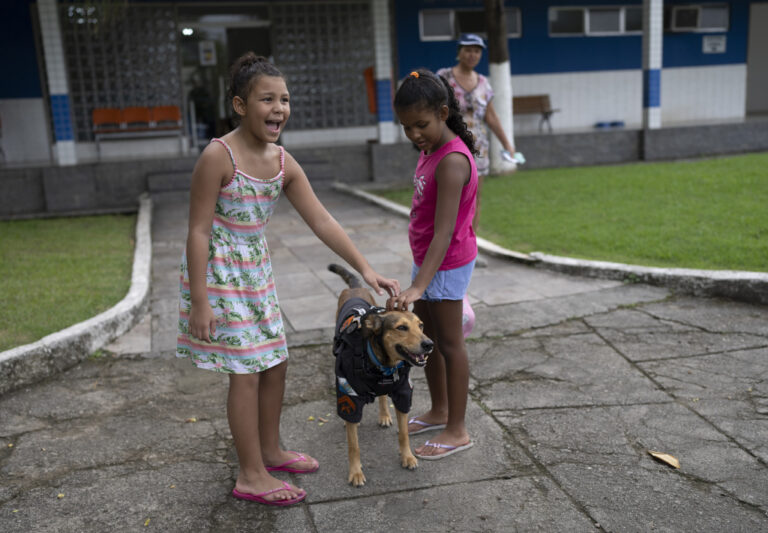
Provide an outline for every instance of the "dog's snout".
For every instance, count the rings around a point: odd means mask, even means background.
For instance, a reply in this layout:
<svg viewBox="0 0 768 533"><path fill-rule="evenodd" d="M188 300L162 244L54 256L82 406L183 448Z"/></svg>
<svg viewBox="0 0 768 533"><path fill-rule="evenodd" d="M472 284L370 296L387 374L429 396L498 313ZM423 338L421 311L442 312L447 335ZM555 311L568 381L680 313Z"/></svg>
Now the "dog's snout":
<svg viewBox="0 0 768 533"><path fill-rule="evenodd" d="M433 349L434 344L432 340L427 339L422 341L421 346L424 352L426 353L430 353Z"/></svg>

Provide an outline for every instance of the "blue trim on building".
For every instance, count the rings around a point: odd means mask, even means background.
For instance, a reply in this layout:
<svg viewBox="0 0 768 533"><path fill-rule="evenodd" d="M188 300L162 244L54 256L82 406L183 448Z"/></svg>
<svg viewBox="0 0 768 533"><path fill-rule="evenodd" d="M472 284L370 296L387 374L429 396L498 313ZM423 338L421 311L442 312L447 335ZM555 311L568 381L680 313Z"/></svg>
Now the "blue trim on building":
<svg viewBox="0 0 768 533"><path fill-rule="evenodd" d="M643 107L645 108L660 107L661 101L661 69L647 69L643 71Z"/></svg>
<svg viewBox="0 0 768 533"><path fill-rule="evenodd" d="M508 39L510 70L515 75L616 70L642 69L642 35L550 37L548 27L548 7L553 6L570 6L587 7L603 5L618 6L642 6L642 0L591 0L587 2L580 0L518 0L514 2L507 0L505 5L520 9L522 37ZM476 0L394 0L398 61L398 78L402 78L416 68L422 67L434 70L455 64L456 46L454 41L419 41L419 11L423 9L483 9L483 2ZM664 68L676 67L709 66L746 63L750 0L731 0L726 2L730 8L730 27L728 31L711 33L727 36L726 52L722 54L704 54L702 48L702 39L706 33L679 33L665 32L663 38L662 63ZM476 70L484 74L488 73L487 53ZM665 1L666 6L690 3L683 0ZM710 2L701 0L702 5Z"/></svg>
<svg viewBox="0 0 768 533"><path fill-rule="evenodd" d="M56 141L69 141L74 139L71 118L69 96L68 94L50 94L51 110Z"/></svg>
<svg viewBox="0 0 768 533"><path fill-rule="evenodd" d="M378 122L392 122L394 119L394 115L392 105L391 80L387 79L376 80L376 95L378 115Z"/></svg>

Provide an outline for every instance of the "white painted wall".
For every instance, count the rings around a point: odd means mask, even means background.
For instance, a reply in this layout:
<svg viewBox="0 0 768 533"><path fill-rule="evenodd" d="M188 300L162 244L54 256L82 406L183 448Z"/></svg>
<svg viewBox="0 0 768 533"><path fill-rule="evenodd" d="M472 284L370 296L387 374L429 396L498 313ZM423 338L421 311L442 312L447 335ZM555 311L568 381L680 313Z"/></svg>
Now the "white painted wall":
<svg viewBox="0 0 768 533"><path fill-rule="evenodd" d="M0 99L0 116L2 120L2 136L0 140L0 145L3 149L6 164L25 163L33 164L38 163L49 164L51 160L51 148L47 126L49 122L43 100L38 98L22 99Z"/></svg>
<svg viewBox="0 0 768 533"><path fill-rule="evenodd" d="M512 76L512 89L515 96L538 94L549 94L552 107L561 110L552 116L551 122L555 132L590 129L597 122L625 121L626 127L639 127L642 122L642 70L632 70L606 71ZM513 118L515 135L538 132L539 117L532 115L518 115Z"/></svg>
<svg viewBox="0 0 768 533"><path fill-rule="evenodd" d="M100 142L101 157L99 158L95 142L76 142L76 159L81 162L103 160L124 160L132 158L148 158L187 155L189 140L185 137L154 137L104 140Z"/></svg>
<svg viewBox="0 0 768 533"><path fill-rule="evenodd" d="M628 70L511 76L514 96L548 93L553 107L561 109L551 119L555 132L580 131L593 128L597 122L623 121L626 128L640 128L642 124L642 70ZM661 84L661 102L662 124L666 126L688 123L730 120L742 120L745 115L746 81L746 64L707 67L695 67L663 69ZM530 115L514 116L515 135L537 133L539 117Z"/></svg>
<svg viewBox="0 0 768 533"><path fill-rule="evenodd" d="M681 124L714 121L740 120L745 117L746 99L746 64L709 67L693 67L666 69L662 70L661 97L662 125L670 126L676 123Z"/></svg>

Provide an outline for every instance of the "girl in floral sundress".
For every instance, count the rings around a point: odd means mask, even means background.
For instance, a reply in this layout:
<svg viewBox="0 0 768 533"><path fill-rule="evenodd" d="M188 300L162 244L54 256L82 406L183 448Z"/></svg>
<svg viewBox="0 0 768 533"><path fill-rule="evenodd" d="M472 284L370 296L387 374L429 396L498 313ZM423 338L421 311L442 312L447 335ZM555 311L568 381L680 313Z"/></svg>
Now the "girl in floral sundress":
<svg viewBox="0 0 768 533"><path fill-rule="evenodd" d="M272 505L290 505L303 500L307 492L271 476L270 471L309 473L318 469L318 461L305 454L283 450L279 445L279 422L285 385L287 350L286 339L264 232L274 206L282 191L317 236L352 266L378 294L399 294L398 280L382 278L370 266L341 227L319 202L298 162L275 143L290 115L289 94L281 72L264 58L249 52L237 60L231 70L230 91L232 105L240 120L240 126L220 139L214 139L203 151L192 174L188 239L182 265L180 311L177 357L189 357L197 367L229 373L227 415L239 461L239 472L232 494L237 498Z"/></svg>

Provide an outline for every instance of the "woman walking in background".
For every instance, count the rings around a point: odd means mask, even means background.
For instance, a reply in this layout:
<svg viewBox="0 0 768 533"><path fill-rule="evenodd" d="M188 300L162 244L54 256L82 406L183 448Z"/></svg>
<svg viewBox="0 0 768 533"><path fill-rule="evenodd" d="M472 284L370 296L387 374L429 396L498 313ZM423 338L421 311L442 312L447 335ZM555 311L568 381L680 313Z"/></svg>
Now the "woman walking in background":
<svg viewBox="0 0 768 533"><path fill-rule="evenodd" d="M511 161L515 150L505 133L493 106L493 91L487 78L475 70L481 59L486 46L482 38L474 34L462 34L458 40L457 63L454 67L439 69L437 73L448 81L459 103L459 109L466 124L474 136L477 153L475 159L479 179L476 211L472 226L477 232L480 207L480 192L483 182L483 178L489 174L490 168L489 150L490 140L487 128L498 138L505 151L502 155L507 161Z"/></svg>

